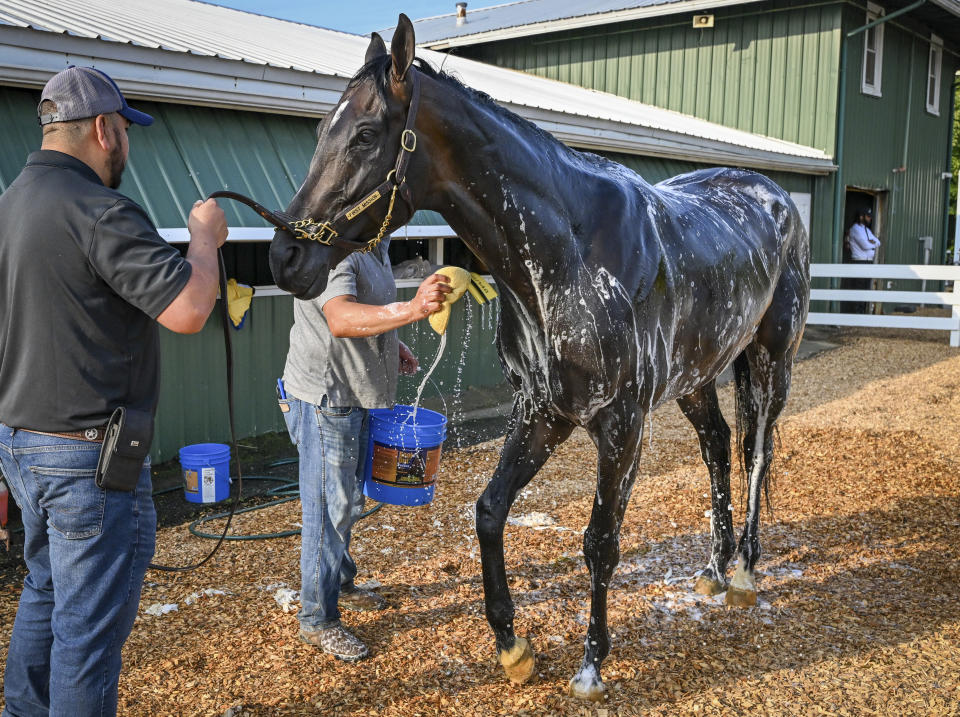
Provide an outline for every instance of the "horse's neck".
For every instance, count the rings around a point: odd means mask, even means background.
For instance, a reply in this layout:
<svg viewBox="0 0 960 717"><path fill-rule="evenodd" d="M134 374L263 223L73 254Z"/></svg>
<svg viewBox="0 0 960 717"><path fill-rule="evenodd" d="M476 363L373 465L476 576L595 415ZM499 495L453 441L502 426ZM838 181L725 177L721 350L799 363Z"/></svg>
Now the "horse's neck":
<svg viewBox="0 0 960 717"><path fill-rule="evenodd" d="M569 257L579 253L573 225L579 218L571 215L568 193L577 189L568 164L559 159L564 150L533 128L511 122L489 108L447 91L440 111L457 118L457 122L445 122L447 147L456 149L446 152L444 162L435 168L437 190L428 200L428 208L438 211L498 279L505 281L522 296L533 290L536 270L534 264L564 256Z"/></svg>

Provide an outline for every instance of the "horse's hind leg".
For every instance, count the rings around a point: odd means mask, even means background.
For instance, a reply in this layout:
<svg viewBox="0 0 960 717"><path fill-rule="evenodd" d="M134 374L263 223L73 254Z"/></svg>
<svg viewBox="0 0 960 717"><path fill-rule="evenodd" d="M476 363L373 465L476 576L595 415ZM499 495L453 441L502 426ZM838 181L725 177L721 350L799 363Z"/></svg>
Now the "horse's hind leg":
<svg viewBox="0 0 960 717"><path fill-rule="evenodd" d="M733 554L735 546L731 508L730 481L730 430L721 412L717 398L715 381L711 381L692 393L679 399L678 404L685 415L697 431L703 460L708 469L711 483L711 548L709 562L696 583L694 591L706 595L714 595L727 590L725 573L728 562Z"/></svg>
<svg viewBox="0 0 960 717"><path fill-rule="evenodd" d="M496 471L476 504L476 528L480 545L486 614L488 622L494 631L498 656L502 667L510 680L521 684L532 676L535 663L532 649L526 639L516 637L514 631L514 607L508 587L504 561L503 532L509 510L518 493L540 469L552 450L570 435L574 426L564 419L534 411L529 400L518 395L509 431Z"/></svg>
<svg viewBox="0 0 960 717"><path fill-rule="evenodd" d="M642 435L643 415L636 407L622 404L601 411L588 427L598 451L598 482L590 522L584 534L584 554L591 580L591 616L586 638L584 655L580 668L569 684L568 692L575 697L597 701L603 698L604 688L600 673L601 664L609 652L610 647L607 626L607 599L609 583L619 559L619 533L638 465Z"/></svg>
<svg viewBox="0 0 960 717"><path fill-rule="evenodd" d="M755 575L755 567L761 553L758 532L762 493L767 483L773 452L774 427L787 401L791 379L793 358L800 339L799 333L795 335L791 343L784 350L780 341L764 341L765 335L762 324L757 338L735 362L735 374L743 435L742 448L747 476L748 503L745 524L737 549L737 567L726 594L726 604L730 606L748 607L756 604L757 593Z"/></svg>

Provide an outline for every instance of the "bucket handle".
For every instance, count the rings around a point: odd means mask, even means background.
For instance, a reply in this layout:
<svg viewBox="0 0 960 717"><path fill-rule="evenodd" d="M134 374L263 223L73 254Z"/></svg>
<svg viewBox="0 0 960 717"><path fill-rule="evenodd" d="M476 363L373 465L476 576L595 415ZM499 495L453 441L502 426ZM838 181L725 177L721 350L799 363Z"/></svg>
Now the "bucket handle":
<svg viewBox="0 0 960 717"><path fill-rule="evenodd" d="M444 415L449 417L449 413L445 399L442 392L439 387L433 379L432 375L428 376L428 381L432 384L441 400L444 410ZM401 374L404 378L408 378L412 380L418 378L416 375L409 375Z"/></svg>

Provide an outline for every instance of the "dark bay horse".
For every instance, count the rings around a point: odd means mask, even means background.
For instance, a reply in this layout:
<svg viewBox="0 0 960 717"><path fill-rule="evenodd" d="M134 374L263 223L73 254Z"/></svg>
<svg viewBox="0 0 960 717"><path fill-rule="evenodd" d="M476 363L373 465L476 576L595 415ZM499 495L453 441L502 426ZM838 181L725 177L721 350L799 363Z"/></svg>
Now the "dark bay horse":
<svg viewBox="0 0 960 717"><path fill-rule="evenodd" d="M755 566L759 556L758 524L761 499L773 453L773 430L789 393L792 365L809 307L809 245L798 211L786 192L759 173L732 169L710 169L679 176L652 186L629 169L597 156L574 151L478 92L414 59L414 27L402 14L389 53L379 36L373 35L364 65L318 130L318 143L306 180L286 210L310 229L300 239L279 230L271 247L271 265L278 285L302 299L316 297L324 287L328 270L371 237L401 226L420 208L437 210L493 275L503 298L497 340L503 370L516 391L514 413L498 467L476 506L487 619L493 630L500 661L511 681L524 682L535 670L531 645L513 632L514 611L504 566L503 531L510 505L556 447L579 425L587 430L598 450L597 487L583 548L593 596L582 665L569 684L572 695L597 700L603 696L600 664L609 652L606 609L608 584L619 559L619 531L637 470L645 417L663 402L676 400L698 434L712 489L711 554L695 589L708 595L726 591L729 605L752 605L756 600ZM743 462L747 478L747 517L739 543L735 542L730 491L731 433L718 405L715 379L731 362L734 369ZM729 587L725 571L735 551L739 560Z"/></svg>

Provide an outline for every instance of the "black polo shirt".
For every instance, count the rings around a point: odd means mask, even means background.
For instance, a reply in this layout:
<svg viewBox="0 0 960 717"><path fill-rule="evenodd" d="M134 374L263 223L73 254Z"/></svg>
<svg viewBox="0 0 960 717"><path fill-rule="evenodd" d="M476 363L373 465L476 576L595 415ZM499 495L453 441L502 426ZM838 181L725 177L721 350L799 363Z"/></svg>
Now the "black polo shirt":
<svg viewBox="0 0 960 717"><path fill-rule="evenodd" d="M129 198L103 185L97 174L82 161L58 151L42 150L31 154L24 169L0 198L0 420L8 426L46 431L69 431L102 425L117 406L155 411L159 385L159 331L155 320L186 285L192 269L182 256L161 238L144 210Z"/></svg>

